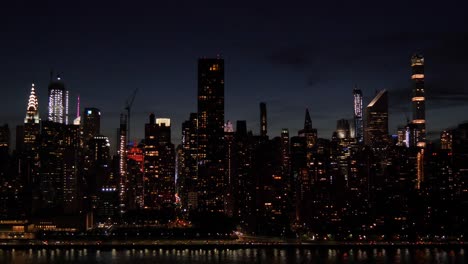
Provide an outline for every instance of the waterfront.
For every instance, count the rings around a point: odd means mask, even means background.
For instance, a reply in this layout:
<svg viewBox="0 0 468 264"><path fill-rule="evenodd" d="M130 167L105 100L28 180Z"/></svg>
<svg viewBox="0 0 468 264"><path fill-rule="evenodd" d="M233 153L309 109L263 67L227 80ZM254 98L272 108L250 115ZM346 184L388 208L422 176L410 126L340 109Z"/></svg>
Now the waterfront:
<svg viewBox="0 0 468 264"><path fill-rule="evenodd" d="M459 247L454 249L438 247L415 248L407 247L371 248L322 248L280 248L206 249L117 249L102 250L85 248L81 249L0 249L0 263L125 263L136 261L140 263L222 263L226 264L233 263L267 263L271 264L282 263L462 263L466 263L465 249Z"/></svg>

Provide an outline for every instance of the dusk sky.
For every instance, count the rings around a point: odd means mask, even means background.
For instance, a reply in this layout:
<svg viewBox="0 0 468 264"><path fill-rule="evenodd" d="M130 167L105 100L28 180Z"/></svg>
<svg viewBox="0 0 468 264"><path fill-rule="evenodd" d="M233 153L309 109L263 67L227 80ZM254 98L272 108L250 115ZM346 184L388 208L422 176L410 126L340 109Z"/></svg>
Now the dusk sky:
<svg viewBox="0 0 468 264"><path fill-rule="evenodd" d="M309 107L314 127L318 129L319 137L330 138L338 119L352 117L352 88L356 85L363 90L366 106L377 90L388 89L390 98L390 132L395 133L397 126L405 123L406 115L411 119L411 76L410 58L413 53L420 52L425 56L428 137L433 139L442 129L454 126L468 119L468 63L468 33L467 4L463 1L445 1L442 7L438 1L257 1L10 1L14 3L2 3L0 9L0 99L0 124L8 123L12 129L24 120L31 83L35 82L39 97L39 109L42 120L47 116L47 89L50 68L61 72L70 96L71 121L76 115L76 96L81 95L81 107L98 107L102 113L102 133L114 140L119 121L119 115L124 109L126 100L135 88L139 89L133 108L132 123L132 138L142 139L148 114L171 118L173 143L179 144L182 124L197 107L197 58L219 56L225 59L225 120L247 120L248 127L257 135L259 128L259 102L267 102L270 137L279 135L282 127L289 128L292 136L303 126L305 109Z"/></svg>

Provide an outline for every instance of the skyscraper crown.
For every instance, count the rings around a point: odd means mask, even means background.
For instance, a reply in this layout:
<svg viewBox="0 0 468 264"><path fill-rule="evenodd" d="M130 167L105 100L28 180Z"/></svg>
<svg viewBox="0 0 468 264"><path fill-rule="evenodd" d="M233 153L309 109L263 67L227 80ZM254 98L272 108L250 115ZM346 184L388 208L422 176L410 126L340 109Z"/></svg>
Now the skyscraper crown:
<svg viewBox="0 0 468 264"><path fill-rule="evenodd" d="M28 102L27 111L37 111L38 106L38 102L37 97L35 93L35 86L33 82L31 90L31 94L30 94Z"/></svg>

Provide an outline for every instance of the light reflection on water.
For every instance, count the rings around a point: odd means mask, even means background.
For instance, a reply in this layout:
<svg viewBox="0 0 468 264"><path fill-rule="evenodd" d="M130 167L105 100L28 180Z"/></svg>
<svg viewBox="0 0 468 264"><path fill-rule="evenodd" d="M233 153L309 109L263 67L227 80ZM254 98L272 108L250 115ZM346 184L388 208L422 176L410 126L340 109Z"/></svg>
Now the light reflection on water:
<svg viewBox="0 0 468 264"><path fill-rule="evenodd" d="M347 249L323 248L307 249L303 248L293 249L267 248L250 248L248 249L141 249L106 250L78 249L66 249L34 250L30 249L22 250L10 250L0 249L0 263L61 263L65 262L80 263L127 263L131 261L139 264L148 263L232 263L306 263L313 262L336 263L356 263L360 262L373 263L465 263L464 249L449 249L435 248L417 249L401 248Z"/></svg>

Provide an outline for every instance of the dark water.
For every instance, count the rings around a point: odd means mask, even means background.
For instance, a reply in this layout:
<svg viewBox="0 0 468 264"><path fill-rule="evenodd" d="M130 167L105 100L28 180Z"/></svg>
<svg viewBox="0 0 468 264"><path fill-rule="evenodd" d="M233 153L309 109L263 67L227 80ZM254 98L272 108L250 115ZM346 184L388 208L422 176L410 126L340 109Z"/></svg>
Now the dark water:
<svg viewBox="0 0 468 264"><path fill-rule="evenodd" d="M30 250L0 249L0 263L129 263L139 264L148 263L175 263L179 264L190 263L221 263L225 264L234 263L266 263L270 264L283 263L464 263L468 260L465 256L465 250L461 249L452 249L454 250L436 248L418 249L400 248L376 249L269 249L255 248L255 249L190 250L170 249L156 249L100 250L80 249Z"/></svg>

